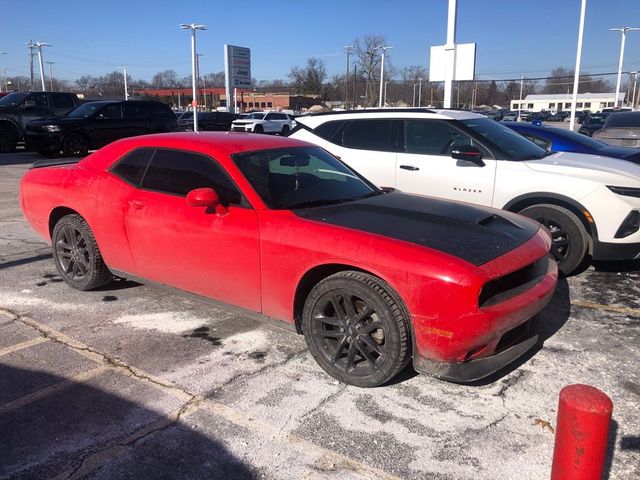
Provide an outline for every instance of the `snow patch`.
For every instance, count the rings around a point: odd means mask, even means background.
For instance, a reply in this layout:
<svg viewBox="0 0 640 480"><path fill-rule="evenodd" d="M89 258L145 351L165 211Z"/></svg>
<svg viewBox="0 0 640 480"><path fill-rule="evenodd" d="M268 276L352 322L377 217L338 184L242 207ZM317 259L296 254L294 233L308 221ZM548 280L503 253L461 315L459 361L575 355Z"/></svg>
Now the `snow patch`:
<svg viewBox="0 0 640 480"><path fill-rule="evenodd" d="M130 315L125 315L118 318L113 322L117 324L125 324L135 328L151 330L155 330L167 333L179 333L195 329L202 326L206 323L206 319L195 317L183 312L162 312L158 313Z"/></svg>

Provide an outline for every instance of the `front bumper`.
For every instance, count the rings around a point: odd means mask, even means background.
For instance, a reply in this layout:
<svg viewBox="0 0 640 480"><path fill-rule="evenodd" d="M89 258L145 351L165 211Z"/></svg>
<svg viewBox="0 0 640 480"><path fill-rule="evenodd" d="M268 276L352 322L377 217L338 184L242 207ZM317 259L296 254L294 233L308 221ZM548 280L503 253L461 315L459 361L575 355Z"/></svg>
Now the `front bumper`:
<svg viewBox="0 0 640 480"><path fill-rule="evenodd" d="M613 243L601 242L594 238L593 244L592 259L598 261L619 261L640 259L640 243Z"/></svg>
<svg viewBox="0 0 640 480"><path fill-rule="evenodd" d="M528 351L536 342L537 333L532 331L533 318L541 311L552 298L557 282L558 272L556 263L548 253L551 241L549 235L541 230L531 240L491 262L479 267L485 279L482 283L461 284L455 295L457 300L447 302L447 306L435 317L412 314L415 342L413 364L417 371L434 375L450 381L469 382L485 377L497 371Z"/></svg>
<svg viewBox="0 0 640 480"><path fill-rule="evenodd" d="M60 133L36 134L27 132L25 135L25 149L28 151L45 151L56 152L62 150L62 137Z"/></svg>

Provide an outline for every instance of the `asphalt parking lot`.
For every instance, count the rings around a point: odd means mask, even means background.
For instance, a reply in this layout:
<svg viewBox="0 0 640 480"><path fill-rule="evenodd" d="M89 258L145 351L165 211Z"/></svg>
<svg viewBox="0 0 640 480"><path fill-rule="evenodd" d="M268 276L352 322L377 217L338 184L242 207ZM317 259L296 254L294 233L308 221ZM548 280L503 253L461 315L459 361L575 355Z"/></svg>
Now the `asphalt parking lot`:
<svg viewBox="0 0 640 480"><path fill-rule="evenodd" d="M341 384L325 374L308 354L303 338L280 328L213 306L206 302L126 280L115 281L100 291L79 292L67 287L56 272L48 246L25 224L17 200L19 180L38 155L20 153L0 155L0 478L238 478L309 479L319 478L546 479L550 474L559 389L570 383L586 383L604 390L615 402L606 473L608 479L640 478L640 286L640 264L603 264L560 282L552 303L540 314L545 344L489 382L468 386L450 384L406 370L389 386L366 390Z"/></svg>

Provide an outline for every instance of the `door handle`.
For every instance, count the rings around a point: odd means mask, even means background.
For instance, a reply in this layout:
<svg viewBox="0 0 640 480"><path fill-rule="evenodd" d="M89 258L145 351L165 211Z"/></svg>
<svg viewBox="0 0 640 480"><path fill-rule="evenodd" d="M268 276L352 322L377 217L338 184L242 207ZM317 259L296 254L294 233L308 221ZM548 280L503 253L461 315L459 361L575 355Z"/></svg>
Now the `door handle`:
<svg viewBox="0 0 640 480"><path fill-rule="evenodd" d="M141 200L131 200L130 199L129 204L131 207L139 209L144 207L145 206L145 202Z"/></svg>
<svg viewBox="0 0 640 480"><path fill-rule="evenodd" d="M400 167L399 168L411 171L418 171L419 169L420 168L415 166L409 165L400 165Z"/></svg>

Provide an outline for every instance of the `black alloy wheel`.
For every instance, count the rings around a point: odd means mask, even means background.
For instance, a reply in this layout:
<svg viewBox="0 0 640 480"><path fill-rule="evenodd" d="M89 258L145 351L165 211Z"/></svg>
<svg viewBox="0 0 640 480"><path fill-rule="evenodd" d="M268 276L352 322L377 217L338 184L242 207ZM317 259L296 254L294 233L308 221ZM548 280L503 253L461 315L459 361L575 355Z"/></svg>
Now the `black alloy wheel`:
<svg viewBox="0 0 640 480"><path fill-rule="evenodd" d="M87 155L89 149L89 145L88 140L84 135L77 133L71 133L66 139L64 143L64 154L67 156L79 157Z"/></svg>
<svg viewBox="0 0 640 480"><path fill-rule="evenodd" d="M254 133L260 134L264 132L262 125L256 125L254 128Z"/></svg>
<svg viewBox="0 0 640 480"><path fill-rule="evenodd" d="M406 315L399 301L394 298L389 287L376 277L361 272L347 271L335 274L321 281L311 292L305 303L303 315L303 331L312 355L324 370L335 378L345 383L362 387L374 387L390 381L409 361L409 329Z"/></svg>
<svg viewBox="0 0 640 480"><path fill-rule="evenodd" d="M282 127L281 136L287 136L290 130L289 126L287 125L285 125Z"/></svg>
<svg viewBox="0 0 640 480"><path fill-rule="evenodd" d="M16 135L10 127L2 126L0 129L0 153L9 153L14 152L17 144L17 139Z"/></svg>
<svg viewBox="0 0 640 480"><path fill-rule="evenodd" d="M52 247L55 264L60 275L67 284L79 290L91 290L107 284L112 279L112 274L105 265L92 232L85 220L77 214L71 214L60 219L54 228L52 235Z"/></svg>
<svg viewBox="0 0 640 480"><path fill-rule="evenodd" d="M535 205L524 209L519 213L535 220L543 225L550 231L552 238L551 252L557 261L560 272L566 276L574 272L582 263L585 258L589 244L588 235L584 226L574 213L562 206L550 205Z"/></svg>

